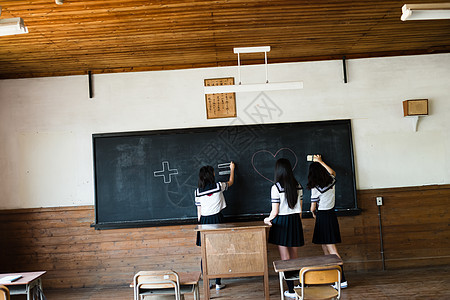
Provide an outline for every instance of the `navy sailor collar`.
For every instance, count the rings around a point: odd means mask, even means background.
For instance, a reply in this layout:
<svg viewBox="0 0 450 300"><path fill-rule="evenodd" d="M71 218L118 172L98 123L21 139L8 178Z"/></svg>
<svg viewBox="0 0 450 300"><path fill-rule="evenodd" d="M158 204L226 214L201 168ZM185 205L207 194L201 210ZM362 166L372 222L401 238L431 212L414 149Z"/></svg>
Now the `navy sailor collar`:
<svg viewBox="0 0 450 300"><path fill-rule="evenodd" d="M321 193L324 193L330 189L336 184L336 180L334 176L330 176L332 177L332 184L331 182L328 186L321 188L323 187L317 186L316 185L316 189Z"/></svg>
<svg viewBox="0 0 450 300"><path fill-rule="evenodd" d="M208 195L222 191L221 190L220 183L212 183L214 184L209 184L204 187L205 188L200 188L196 189L196 196L201 196Z"/></svg>

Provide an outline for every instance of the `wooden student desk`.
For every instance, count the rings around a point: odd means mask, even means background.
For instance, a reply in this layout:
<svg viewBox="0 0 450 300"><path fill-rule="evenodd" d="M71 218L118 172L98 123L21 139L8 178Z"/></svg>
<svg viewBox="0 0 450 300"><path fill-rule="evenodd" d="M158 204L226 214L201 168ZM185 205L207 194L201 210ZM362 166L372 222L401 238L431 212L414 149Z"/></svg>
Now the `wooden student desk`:
<svg viewBox="0 0 450 300"><path fill-rule="evenodd" d="M37 286L42 290L42 285L41 276L47 272L45 271L38 272L32 272L10 273L0 274L0 279L6 276L10 276L21 275L22 277L13 282L7 283L0 283L6 286L9 290L11 295L26 294L27 296L27 300L31 300L33 298L31 293L33 288Z"/></svg>
<svg viewBox="0 0 450 300"><path fill-rule="evenodd" d="M193 289L194 299L195 300L200 300L199 290L198 285L199 279L200 281L201 272L199 271L197 272L177 272L180 282L180 290L182 290L185 288L189 290ZM130 287L134 287L133 281L130 285ZM173 291L173 288L167 290L172 291Z"/></svg>
<svg viewBox="0 0 450 300"><path fill-rule="evenodd" d="M269 300L269 284L267 260L267 251L266 230L269 226L261 222L241 223L231 223L204 225L198 225L195 230L200 231L202 255L203 282L205 299L210 299L209 279L218 278L244 277L253 276L264 276L264 291L265 299Z"/></svg>
<svg viewBox="0 0 450 300"><path fill-rule="evenodd" d="M297 275L287 279L294 280L299 278L299 272L301 268L306 267L318 266L322 266L343 265L343 260L333 253L332 255L326 255L307 257L296 258L296 259L274 261L273 263L275 271L279 274L280 285L281 295L281 299L284 299L284 295L283 280L285 276L283 272L293 271L297 271Z"/></svg>

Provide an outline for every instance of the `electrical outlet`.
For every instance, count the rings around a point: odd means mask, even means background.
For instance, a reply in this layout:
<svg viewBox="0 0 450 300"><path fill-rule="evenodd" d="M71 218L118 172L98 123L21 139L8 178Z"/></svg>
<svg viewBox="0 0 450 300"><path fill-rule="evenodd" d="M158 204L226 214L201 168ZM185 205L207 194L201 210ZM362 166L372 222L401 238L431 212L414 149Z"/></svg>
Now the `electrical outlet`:
<svg viewBox="0 0 450 300"><path fill-rule="evenodd" d="M376 201L378 206L384 205L383 204L383 198L381 197L376 197Z"/></svg>

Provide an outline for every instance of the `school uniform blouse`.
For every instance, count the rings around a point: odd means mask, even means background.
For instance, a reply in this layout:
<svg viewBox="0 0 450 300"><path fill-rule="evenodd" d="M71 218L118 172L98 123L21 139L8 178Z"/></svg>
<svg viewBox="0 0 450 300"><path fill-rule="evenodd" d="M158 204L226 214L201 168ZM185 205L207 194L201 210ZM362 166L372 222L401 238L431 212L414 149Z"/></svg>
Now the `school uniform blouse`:
<svg viewBox="0 0 450 300"><path fill-rule="evenodd" d="M201 206L201 216L208 216L216 214L226 207L225 197L224 199L223 191L227 190L228 186L227 182L219 182L205 189L195 189L195 206Z"/></svg>
<svg viewBox="0 0 450 300"><path fill-rule="evenodd" d="M335 204L335 186L336 180L334 176L330 175L332 178L332 182L327 186L323 188L317 186L311 189L311 202L318 202L318 210L329 210L334 208Z"/></svg>
<svg viewBox="0 0 450 300"><path fill-rule="evenodd" d="M301 209L300 202L303 198L303 189L300 183L297 187L297 191L298 195L297 202L294 208L289 208L284 189L279 182L276 183L272 186L271 191L271 202L274 203L280 203L278 216L279 215L288 215L297 213L301 213Z"/></svg>

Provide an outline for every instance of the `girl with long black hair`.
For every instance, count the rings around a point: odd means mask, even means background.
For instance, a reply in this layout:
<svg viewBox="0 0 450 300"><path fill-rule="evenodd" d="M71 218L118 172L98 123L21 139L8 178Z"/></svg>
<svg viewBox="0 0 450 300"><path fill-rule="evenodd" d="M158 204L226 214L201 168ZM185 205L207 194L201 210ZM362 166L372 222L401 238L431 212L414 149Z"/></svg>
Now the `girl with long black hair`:
<svg viewBox="0 0 450 300"><path fill-rule="evenodd" d="M304 245L304 240L301 216L301 211L303 192L302 186L297 181L294 176L289 160L282 158L277 160L275 167L275 183L271 189L271 199L272 207L270 215L263 220L267 224L272 225L269 232L268 242L277 245L282 260L294 259L298 257L298 248ZM283 294L287 297L296 298L293 280L286 281L289 289Z"/></svg>

